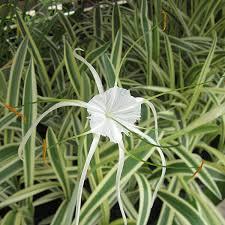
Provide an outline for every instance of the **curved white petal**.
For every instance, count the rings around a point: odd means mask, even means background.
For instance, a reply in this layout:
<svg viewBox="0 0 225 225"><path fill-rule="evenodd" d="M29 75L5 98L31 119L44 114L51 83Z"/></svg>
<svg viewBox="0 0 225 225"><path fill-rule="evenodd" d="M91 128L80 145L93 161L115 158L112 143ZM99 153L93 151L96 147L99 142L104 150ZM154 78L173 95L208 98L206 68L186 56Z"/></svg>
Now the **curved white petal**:
<svg viewBox="0 0 225 225"><path fill-rule="evenodd" d="M23 160L23 151L24 147L27 142L33 131L41 120L48 114L54 110L58 108L64 107L67 106L77 106L87 108L87 104L86 102L78 101L64 101L66 102L61 102L56 104L49 108L49 109L39 116L39 118L34 122L25 135L22 140L19 146L18 151L18 155L21 160Z"/></svg>
<svg viewBox="0 0 225 225"><path fill-rule="evenodd" d="M152 197L151 208L152 208L154 202L161 184L162 184L166 171L166 161L164 155L162 151L159 147L156 147L156 149L158 152L160 156L162 163L162 171L161 176L156 186ZM145 139L151 144L155 145L159 145L158 141L154 141L154 139L153 139L138 129L134 126L132 126L128 123L125 122L121 120L118 120L118 122L119 122L129 130L139 135Z"/></svg>
<svg viewBox="0 0 225 225"><path fill-rule="evenodd" d="M79 223L80 210L82 194L84 182L86 177L87 171L90 164L90 162L93 156L98 144L100 137L100 135L94 135L94 139L93 140L89 151L86 159L84 167L82 171L81 177L79 183L76 202L76 206L75 223L73 224L78 225Z"/></svg>
<svg viewBox="0 0 225 225"><path fill-rule="evenodd" d="M127 225L127 221L125 213L123 207L122 198L121 200L120 183L121 177L124 164L124 158L125 158L124 154L125 150L124 145L122 140L119 144L118 142L119 148L119 159L117 172L116 177L116 192L119 206L122 216L124 223L124 225Z"/></svg>
<svg viewBox="0 0 225 225"><path fill-rule="evenodd" d="M159 180L157 184L153 193L152 198L151 207L150 207L151 209L157 196L157 194L162 183L165 176L166 170L166 162L165 157L162 151L159 147L156 147L157 150L160 156L162 163L162 172Z"/></svg>
<svg viewBox="0 0 225 225"><path fill-rule="evenodd" d="M99 93L103 93L104 91L102 83L100 78L98 74L92 65L85 60L87 59L84 59L84 58L75 52L78 50L84 51L82 49L78 48L77 47L74 51L74 54L75 58L76 58L82 62L87 65L91 72L93 76L96 83L97 87L99 91Z"/></svg>
<svg viewBox="0 0 225 225"><path fill-rule="evenodd" d="M155 134L156 140L159 146L159 141L158 128L157 115L154 105L149 101L145 100L144 103L146 103L150 108L153 114L155 126Z"/></svg>
<svg viewBox="0 0 225 225"><path fill-rule="evenodd" d="M157 149L161 158L162 162L163 169L162 167L162 172L159 182L157 184L153 193L151 207L152 208L154 201L157 196L157 193L159 189L166 172L166 164L164 155L161 149L159 148ZM159 140L158 128L157 115L154 105L149 101L145 100L144 103L146 103L150 108L153 114L155 126L155 135L157 144L160 145Z"/></svg>

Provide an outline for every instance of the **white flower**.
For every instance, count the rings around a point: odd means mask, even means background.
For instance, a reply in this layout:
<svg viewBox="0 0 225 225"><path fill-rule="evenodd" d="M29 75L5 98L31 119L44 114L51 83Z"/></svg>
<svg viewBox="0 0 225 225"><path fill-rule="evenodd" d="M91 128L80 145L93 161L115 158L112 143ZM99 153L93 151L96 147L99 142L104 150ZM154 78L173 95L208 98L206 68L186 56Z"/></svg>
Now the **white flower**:
<svg viewBox="0 0 225 225"><path fill-rule="evenodd" d="M91 129L93 129L95 133L100 135L109 137L110 141L115 143L119 143L122 139L122 132L128 135L128 130L123 127L123 126L116 121L121 120L133 126L136 121L140 119L141 113L141 106L140 101L136 100L137 99L130 95L130 91L122 88L113 87L101 94L95 96L88 102L88 106L87 110L90 115L90 125Z"/></svg>
<svg viewBox="0 0 225 225"><path fill-rule="evenodd" d="M43 118L52 111L58 108L67 106L86 107L89 114L90 125L91 129L88 133L93 133L94 138L87 156L82 173L80 178L76 200L76 209L75 220L72 224L78 225L79 223L80 210L82 193L84 183L90 162L99 142L100 136L105 136L118 145L119 155L118 167L116 177L116 190L118 202L123 219L125 225L127 225L127 221L120 194L120 180L123 168L125 157L125 149L122 138L122 133L128 135L129 131L136 133L153 145L155 145L162 161L162 173L159 181L155 188L152 198L151 207L152 207L158 191L166 172L166 162L162 150L158 147L159 145L157 117L156 111L152 103L142 98L136 98L130 95L130 91L116 86L104 92L104 90L99 76L91 64L90 64L82 57L75 52L74 54L76 58L86 64L92 73L98 88L99 94L93 97L88 103L80 101L74 100L57 103L42 114L31 127L23 138L18 150L19 157L22 159L23 149L25 145L32 133L32 132ZM141 105L143 102L149 106L153 113L155 124L155 133L156 141L141 131L135 126L135 122L139 120L141 116Z"/></svg>

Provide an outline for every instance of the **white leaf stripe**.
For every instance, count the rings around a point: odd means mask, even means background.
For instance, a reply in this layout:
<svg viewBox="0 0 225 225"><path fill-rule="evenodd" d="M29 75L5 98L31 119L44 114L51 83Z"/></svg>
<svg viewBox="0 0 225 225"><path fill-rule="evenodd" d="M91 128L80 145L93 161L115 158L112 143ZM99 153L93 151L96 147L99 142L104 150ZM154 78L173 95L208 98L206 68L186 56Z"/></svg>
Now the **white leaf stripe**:
<svg viewBox="0 0 225 225"><path fill-rule="evenodd" d="M23 95L23 115L24 119L22 122L22 135L25 135L29 128L35 120L37 116L37 104L26 104L29 102L36 102L37 100L37 94L36 77L34 69L33 59L31 59L26 76L25 81ZM35 145L35 137L36 133L34 131L29 140L25 146L24 151L24 164L23 162L24 174L25 186L27 187L33 185L34 179L34 173ZM28 201L29 207L30 208L32 208L32 199L31 197ZM33 210L30 210L30 214L31 212Z"/></svg>
<svg viewBox="0 0 225 225"><path fill-rule="evenodd" d="M147 179L144 175L140 174L135 174L135 177L138 183L140 196L139 205L138 217L137 221L137 225L147 225L150 214L151 206L151 199L152 193L149 181Z"/></svg>
<svg viewBox="0 0 225 225"><path fill-rule="evenodd" d="M71 195L70 183L68 174L66 170L65 162L63 158L62 151L60 151L57 139L52 129L50 127L47 132L47 142L48 146L54 146L48 149L48 151L50 160L54 171L63 189L64 193L67 198L69 198Z"/></svg>
<svg viewBox="0 0 225 225"><path fill-rule="evenodd" d="M166 204L180 216L185 220L191 225L208 225L204 219L202 217L198 211L184 200L179 197L176 197L178 196L167 191L159 191L158 196L159 194L159 196L165 204Z"/></svg>
<svg viewBox="0 0 225 225"><path fill-rule="evenodd" d="M9 197L4 201L0 203L0 208L2 208L9 205L25 199L34 195L42 192L46 190L50 190L51 188L59 186L59 183L57 182L44 182L46 183L36 184L31 186L27 188L21 190L17 192L11 196Z"/></svg>

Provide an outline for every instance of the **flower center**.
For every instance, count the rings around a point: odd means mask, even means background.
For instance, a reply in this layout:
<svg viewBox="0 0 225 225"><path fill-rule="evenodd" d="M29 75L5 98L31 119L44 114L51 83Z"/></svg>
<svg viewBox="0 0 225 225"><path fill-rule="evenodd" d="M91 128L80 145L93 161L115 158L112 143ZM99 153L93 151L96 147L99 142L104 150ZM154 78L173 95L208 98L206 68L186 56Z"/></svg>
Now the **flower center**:
<svg viewBox="0 0 225 225"><path fill-rule="evenodd" d="M113 118L113 113L111 112L106 111L105 114L106 118L114 119Z"/></svg>

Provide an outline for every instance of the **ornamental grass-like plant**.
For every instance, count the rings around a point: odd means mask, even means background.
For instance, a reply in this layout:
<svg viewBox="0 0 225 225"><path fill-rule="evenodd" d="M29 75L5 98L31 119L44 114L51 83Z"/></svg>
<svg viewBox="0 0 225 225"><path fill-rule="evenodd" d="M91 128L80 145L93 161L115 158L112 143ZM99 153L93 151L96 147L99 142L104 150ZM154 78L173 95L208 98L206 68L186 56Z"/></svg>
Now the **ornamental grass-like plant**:
<svg viewBox="0 0 225 225"><path fill-rule="evenodd" d="M122 139L122 133L128 134L129 130L137 134L151 144L156 147L162 161L162 174L153 194L147 213L150 214L149 210L151 209L157 193L166 171L166 163L165 158L159 144L158 132L157 115L154 105L150 102L140 97L135 98L130 95L130 91L122 88L117 87L116 82L114 87L106 91L104 91L101 80L95 69L83 58L75 53L75 57L79 59L86 64L92 73L98 88L99 94L93 97L88 103L81 101L74 100L68 101L63 101L54 105L42 114L40 116L32 125L24 137L19 147L18 152L19 156L23 161L23 150L32 133L43 118L56 109L67 106L71 106L87 108L88 113L90 116L90 131L85 133L86 135L93 132L93 139L86 159L77 190L77 195L75 200L76 205L75 225L78 225L79 221L81 200L84 182L85 180L90 162L95 152L101 136L104 136L109 138L111 142L118 144L119 154L119 159L116 177L116 188L118 204L125 224L127 225L127 221L123 207L120 191L120 181L124 164L125 156L124 157L125 150L124 143ZM151 109L153 113L155 124L155 135L156 141L138 129L135 123L141 116L141 103L146 103Z"/></svg>
<svg viewBox="0 0 225 225"><path fill-rule="evenodd" d="M48 10L49 2L40 1L38 5L33 7L35 14L29 15L10 4L10 17L1 18L1 31L7 38L2 39L3 48L0 53L0 177L0 224L45 225L151 225L217 225L225 224L225 220L216 207L225 197L225 180L225 133L224 62L225 58L224 49L224 0L212 1L196 0L184 1L140 0L118 5L110 1L98 3L87 9L70 7L68 3L62 5L62 9Z"/></svg>

